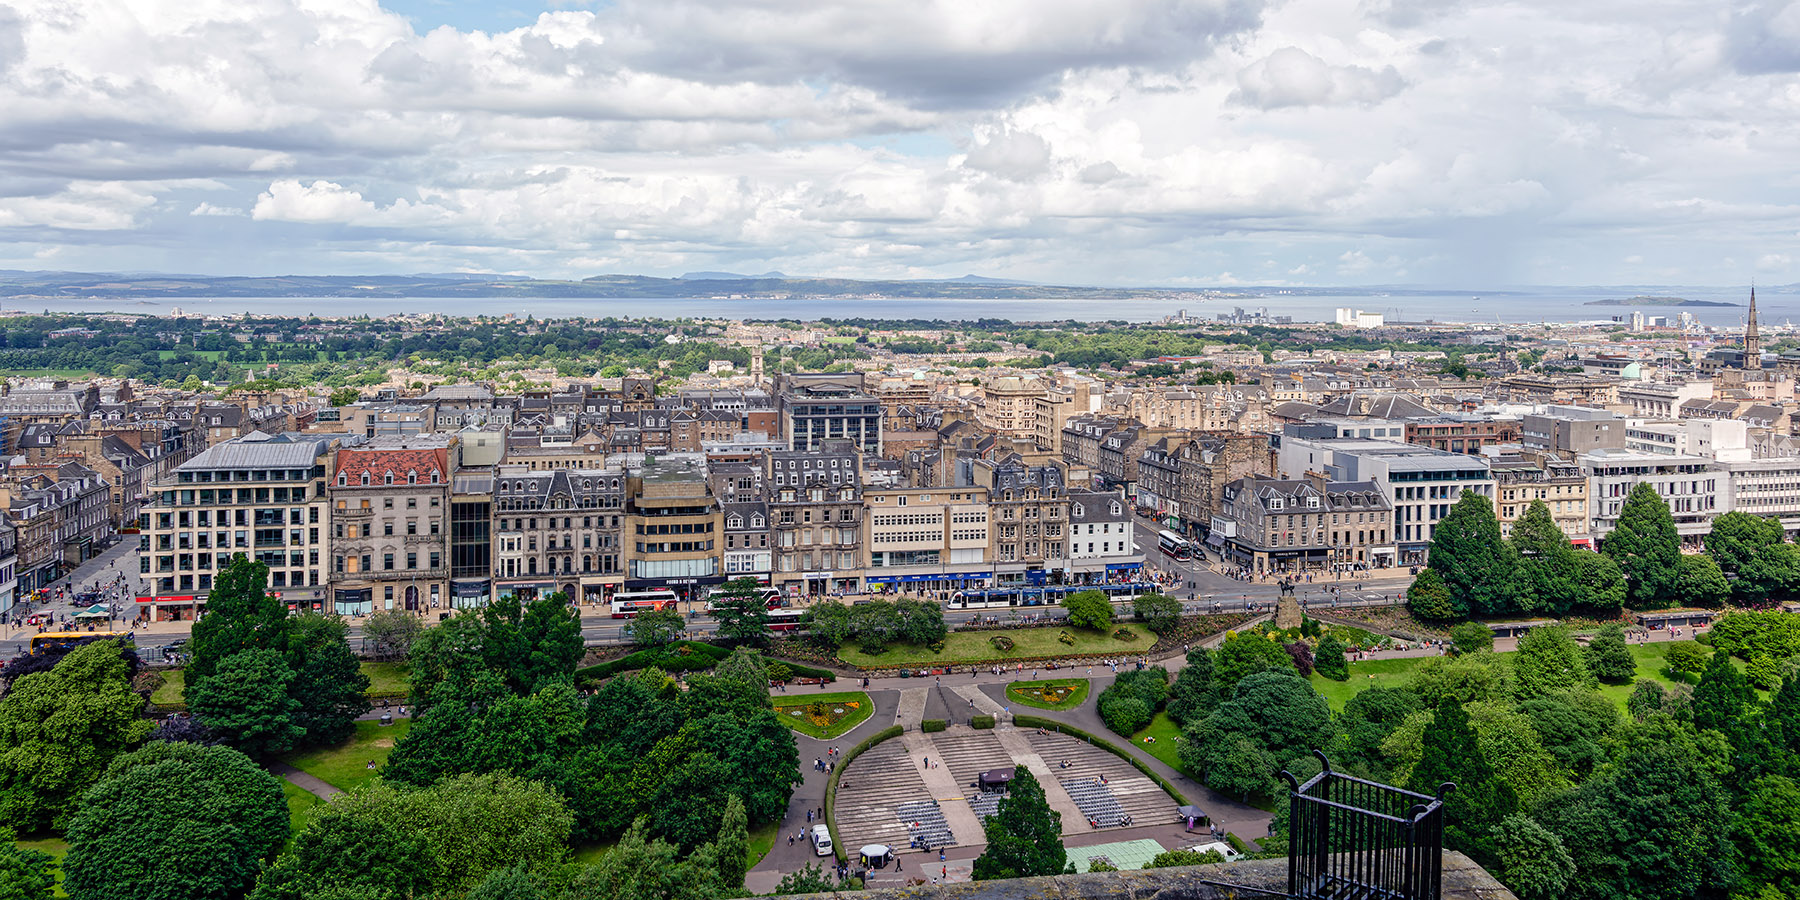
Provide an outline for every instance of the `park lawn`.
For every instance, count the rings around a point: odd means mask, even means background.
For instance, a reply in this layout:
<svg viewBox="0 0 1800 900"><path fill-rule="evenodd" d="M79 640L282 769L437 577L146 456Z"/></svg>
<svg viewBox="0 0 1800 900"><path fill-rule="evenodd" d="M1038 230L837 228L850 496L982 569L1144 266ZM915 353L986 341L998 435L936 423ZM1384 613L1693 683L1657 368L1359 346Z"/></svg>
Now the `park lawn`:
<svg viewBox="0 0 1800 900"><path fill-rule="evenodd" d="M183 703L184 685L184 670L179 668L163 670L163 683L152 693L151 702L158 705L178 705Z"/></svg>
<svg viewBox="0 0 1800 900"><path fill-rule="evenodd" d="M778 833L780 822L772 821L750 829L746 871L755 867L773 847Z"/></svg>
<svg viewBox="0 0 1800 900"><path fill-rule="evenodd" d="M1634 681L1620 685L1600 684L1598 689L1623 711L1637 681L1651 681L1656 683L1669 690L1679 684L1693 685L1698 681L1690 676L1677 675L1673 680L1665 668L1664 658L1671 642L1644 644L1628 644L1628 648L1638 664ZM1741 660L1732 661L1742 668Z"/></svg>
<svg viewBox="0 0 1800 900"><path fill-rule="evenodd" d="M405 695L411 689L407 665L402 662L365 662L360 663L360 671L371 680L367 693L373 695ZM152 695L151 702L160 705L178 705L184 702L183 696L185 683L184 669L172 668L163 671L164 682Z"/></svg>
<svg viewBox="0 0 1800 900"><path fill-rule="evenodd" d="M873 705L868 695L862 692L837 692L818 694L773 694L771 700L781 720L794 730L818 739L830 739L844 734L858 726L872 715ZM815 702L834 704L857 703L856 709L848 709L845 715L834 723L822 727L814 724L804 713L805 707ZM802 710L802 715L794 715L790 710Z"/></svg>
<svg viewBox="0 0 1800 900"><path fill-rule="evenodd" d="M292 841L305 827L318 807L326 801L285 779L279 779L288 806L290 821L290 847Z"/></svg>
<svg viewBox="0 0 1800 900"><path fill-rule="evenodd" d="M1131 736L1130 742L1136 747L1144 751L1179 772L1190 775L1183 767L1179 757L1179 739L1182 733L1180 727L1170 719L1166 712L1158 712L1147 727ZM1148 744L1144 743L1144 737L1155 737L1156 742Z"/></svg>
<svg viewBox="0 0 1800 900"><path fill-rule="evenodd" d="M69 848L68 842L60 837L48 837L34 840L18 840L14 842L17 847L42 851L52 856L56 861L54 897L68 897L62 886L64 874L61 867L61 863Z"/></svg>
<svg viewBox="0 0 1800 900"><path fill-rule="evenodd" d="M1334 711L1341 712L1349 699L1364 690L1377 687L1404 687L1411 675L1411 671L1426 660L1436 657L1404 657L1398 658L1356 661L1349 663L1350 678L1344 682L1333 681L1313 672L1310 682L1328 701Z"/></svg>
<svg viewBox="0 0 1800 900"><path fill-rule="evenodd" d="M860 648L847 644L838 651L839 658L850 664L865 667L905 666L910 667L932 667L1031 660L1090 654L1141 655L1148 652L1156 638L1141 625L1133 623L1116 623L1105 631L1055 626L990 631L952 632L946 637L944 651L934 654L928 647L896 642L880 655L873 656L862 652ZM1012 650L1000 651L988 641L993 636L1005 636L1015 642ZM1136 640L1124 641L1113 637L1113 632L1121 629L1134 633ZM1065 631L1074 639L1073 645L1061 643L1058 636Z"/></svg>
<svg viewBox="0 0 1800 900"><path fill-rule="evenodd" d="M411 719L399 719L392 726L382 727L378 722L368 720L356 722L356 733L344 743L334 747L320 748L288 754L283 761L342 790L349 791L376 778L379 767L387 759L395 743L407 733ZM370 761L376 762L377 769L367 768Z"/></svg>
<svg viewBox="0 0 1800 900"><path fill-rule="evenodd" d="M1090 690L1090 684L1087 678L1072 678L1068 679L1046 679L1034 681L1020 681L1009 683L1005 694L1008 703L1049 710L1071 710L1079 707L1087 700ZM1028 695L1015 692L1014 688L1027 685L1045 687L1073 686L1074 691L1067 700L1060 703L1047 703Z"/></svg>

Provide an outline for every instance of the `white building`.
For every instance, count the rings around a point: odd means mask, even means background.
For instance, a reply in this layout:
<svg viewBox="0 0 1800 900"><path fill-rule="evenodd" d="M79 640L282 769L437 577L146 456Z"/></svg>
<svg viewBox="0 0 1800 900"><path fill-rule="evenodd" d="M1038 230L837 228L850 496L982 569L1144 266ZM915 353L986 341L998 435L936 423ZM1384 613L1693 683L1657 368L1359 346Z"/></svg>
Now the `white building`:
<svg viewBox="0 0 1800 900"><path fill-rule="evenodd" d="M1703 457L1639 452L1621 449L1600 449L1581 454L1578 459L1589 478L1590 534L1599 541L1616 526L1624 502L1638 482L1649 482L1669 506L1678 532L1686 543L1697 544L1710 529L1712 520L1730 509L1731 499L1727 474L1715 469L1713 461Z"/></svg>
<svg viewBox="0 0 1800 900"><path fill-rule="evenodd" d="M1337 325L1348 328L1379 328L1384 326L1384 316L1379 313L1375 313L1349 308L1337 308L1335 312Z"/></svg>
<svg viewBox="0 0 1800 900"><path fill-rule="evenodd" d="M1318 440L1282 436L1277 459L1282 478L1303 478L1309 473L1323 473L1331 482L1371 482L1383 493L1392 508L1399 566L1425 564L1434 528L1467 489L1494 501L1497 486L1487 461L1479 457L1396 442L1368 440Z"/></svg>
<svg viewBox="0 0 1800 900"><path fill-rule="evenodd" d="M1070 525L1066 557L1072 582L1098 582L1140 569L1145 555L1136 550L1132 512L1126 499L1118 493L1070 491Z"/></svg>

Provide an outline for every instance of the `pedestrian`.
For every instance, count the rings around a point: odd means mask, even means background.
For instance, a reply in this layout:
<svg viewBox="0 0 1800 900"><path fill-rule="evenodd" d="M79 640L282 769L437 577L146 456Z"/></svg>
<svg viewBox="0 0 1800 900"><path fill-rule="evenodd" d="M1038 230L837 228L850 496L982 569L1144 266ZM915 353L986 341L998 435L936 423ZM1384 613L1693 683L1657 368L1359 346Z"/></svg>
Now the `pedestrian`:
<svg viewBox="0 0 1800 900"><path fill-rule="evenodd" d="M796 835L790 835L788 838L789 845L790 847L794 846L796 839Z"/></svg>

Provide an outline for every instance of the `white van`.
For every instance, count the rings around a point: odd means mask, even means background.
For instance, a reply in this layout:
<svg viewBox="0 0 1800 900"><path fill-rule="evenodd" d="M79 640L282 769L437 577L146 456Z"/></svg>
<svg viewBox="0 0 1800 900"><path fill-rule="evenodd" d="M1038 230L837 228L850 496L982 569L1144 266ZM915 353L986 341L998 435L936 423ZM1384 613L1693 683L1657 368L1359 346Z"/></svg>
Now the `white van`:
<svg viewBox="0 0 1800 900"><path fill-rule="evenodd" d="M814 825L811 832L811 840L818 856L827 856L833 853L834 847L828 827L823 824Z"/></svg>

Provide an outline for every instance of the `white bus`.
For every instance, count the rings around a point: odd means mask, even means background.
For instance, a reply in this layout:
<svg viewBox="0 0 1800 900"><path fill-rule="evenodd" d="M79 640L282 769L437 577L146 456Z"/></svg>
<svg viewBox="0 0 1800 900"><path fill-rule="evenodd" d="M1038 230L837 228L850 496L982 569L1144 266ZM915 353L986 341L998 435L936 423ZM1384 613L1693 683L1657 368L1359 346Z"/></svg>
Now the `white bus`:
<svg viewBox="0 0 1800 900"><path fill-rule="evenodd" d="M1159 547L1162 553L1176 559L1189 559L1192 554L1192 543L1169 530L1163 530L1158 533L1159 541Z"/></svg>
<svg viewBox="0 0 1800 900"><path fill-rule="evenodd" d="M665 589L656 590L614 593L611 603L611 618L631 618L640 612L658 610L674 609L678 599L673 591Z"/></svg>
<svg viewBox="0 0 1800 900"><path fill-rule="evenodd" d="M763 587L758 589L755 595L763 604L766 609L773 610L789 606L791 601L777 589L772 587ZM704 608L706 612L713 612L717 608L716 601L709 599Z"/></svg>

